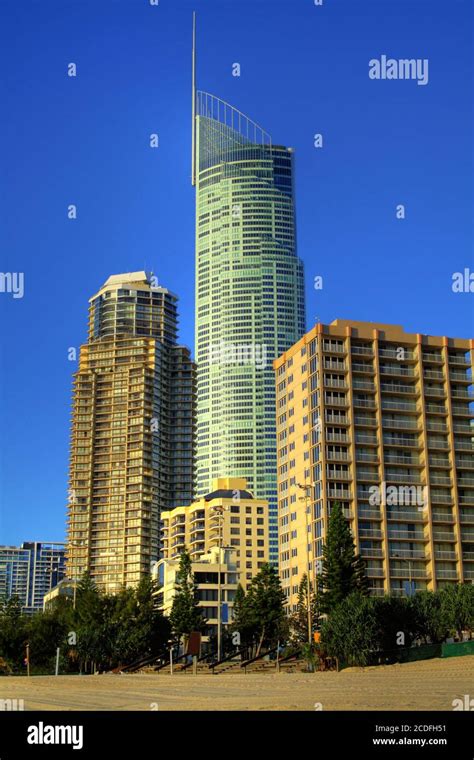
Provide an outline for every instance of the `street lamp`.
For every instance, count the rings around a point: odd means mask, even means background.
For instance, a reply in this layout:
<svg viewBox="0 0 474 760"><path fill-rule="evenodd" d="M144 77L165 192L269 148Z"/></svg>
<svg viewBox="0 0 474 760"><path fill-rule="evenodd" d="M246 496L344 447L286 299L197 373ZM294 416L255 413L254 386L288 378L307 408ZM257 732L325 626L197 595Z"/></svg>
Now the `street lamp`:
<svg viewBox="0 0 474 760"><path fill-rule="evenodd" d="M223 505L217 505L211 508L210 512L218 521L218 589L217 608L218 612L217 631L217 649L218 661L220 661L222 657L222 621L221 623L222 614L221 610L222 604L221 573L221 557L223 537L223 532L224 512L230 508Z"/></svg>
<svg viewBox="0 0 474 760"><path fill-rule="evenodd" d="M298 488L304 491L304 496L299 498L305 502L306 530L306 538L305 536L306 546L307 572L307 614L308 636L308 643L312 644L312 624L311 601L310 563L308 540L308 533L310 532L308 529L308 500L312 487L314 487L315 483L305 484L297 484ZM312 529L311 531L311 539L312 537Z"/></svg>

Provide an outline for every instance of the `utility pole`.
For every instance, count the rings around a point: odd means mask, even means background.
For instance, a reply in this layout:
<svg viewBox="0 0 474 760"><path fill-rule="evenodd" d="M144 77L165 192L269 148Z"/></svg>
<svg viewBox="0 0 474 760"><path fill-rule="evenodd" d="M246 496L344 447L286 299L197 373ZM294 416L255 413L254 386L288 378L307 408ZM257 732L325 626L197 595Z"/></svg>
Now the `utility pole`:
<svg viewBox="0 0 474 760"><path fill-rule="evenodd" d="M308 643L312 645L312 623L311 600L310 562L310 556L308 543L309 539L308 535L309 533L308 508L308 501L310 493L310 490L314 484L297 484L298 488L304 491L304 497L299 497L304 500L305 506L306 530L305 540L306 544L307 584L307 614L308 636Z"/></svg>

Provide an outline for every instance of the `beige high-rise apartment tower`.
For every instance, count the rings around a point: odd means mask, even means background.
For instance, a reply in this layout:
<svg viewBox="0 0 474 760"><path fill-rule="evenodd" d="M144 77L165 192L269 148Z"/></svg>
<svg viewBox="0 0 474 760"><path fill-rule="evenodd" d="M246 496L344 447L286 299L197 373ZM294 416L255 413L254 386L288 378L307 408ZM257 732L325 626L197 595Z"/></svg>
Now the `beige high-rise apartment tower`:
<svg viewBox="0 0 474 760"><path fill-rule="evenodd" d="M474 341L407 333L399 326L336 319L331 325L317 325L275 361L277 402L279 562L281 578L290 609L296 605L299 582L308 569L313 583L321 569L322 552L331 506L340 502L350 523L357 550L365 560L372 595L405 595L421 589L436 589L447 583L474 582L474 442L473 377Z"/></svg>
<svg viewBox="0 0 474 760"><path fill-rule="evenodd" d="M98 587L112 593L127 585L133 585L150 572L151 563L159 559L159 521L161 511L192 500L194 493L193 467L194 451L195 368L188 349L176 343L177 321L177 297L144 271L112 276L90 301L88 342L81 347L79 366L74 378L68 518L67 576L77 580L87 570Z"/></svg>

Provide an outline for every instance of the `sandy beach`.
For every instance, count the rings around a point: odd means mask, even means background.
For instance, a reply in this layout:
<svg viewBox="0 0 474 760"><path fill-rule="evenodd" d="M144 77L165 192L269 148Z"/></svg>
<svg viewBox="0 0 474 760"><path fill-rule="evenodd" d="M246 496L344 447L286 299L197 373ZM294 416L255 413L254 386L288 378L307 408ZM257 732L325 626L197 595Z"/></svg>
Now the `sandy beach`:
<svg viewBox="0 0 474 760"><path fill-rule="evenodd" d="M0 677L0 699L23 699L25 710L136 710L140 711L155 710L238 710L349 710L453 710L453 700L474 693L474 655L454 658L366 668L353 668L342 671L310 674L300 673L237 674L207 675L149 673L122 675L11 677Z"/></svg>

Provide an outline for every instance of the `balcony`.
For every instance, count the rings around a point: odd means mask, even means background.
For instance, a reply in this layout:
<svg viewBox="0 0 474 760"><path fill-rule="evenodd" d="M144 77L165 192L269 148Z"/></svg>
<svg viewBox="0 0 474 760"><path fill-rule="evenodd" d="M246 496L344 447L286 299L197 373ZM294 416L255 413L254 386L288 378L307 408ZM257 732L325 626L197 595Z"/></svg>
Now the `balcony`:
<svg viewBox="0 0 474 760"><path fill-rule="evenodd" d="M393 578L404 578L409 579L410 574L412 578L426 578L428 577L425 569L421 568L410 568L406 565L401 567L396 568L392 567L390 569L390 576Z"/></svg>
<svg viewBox="0 0 474 760"><path fill-rule="evenodd" d="M433 522L439 522L450 523L450 524L454 523L455 518L452 514L434 511L432 511L432 518Z"/></svg>
<svg viewBox="0 0 474 760"><path fill-rule="evenodd" d="M381 391L385 393L391 393L407 395L418 395L419 392L415 385L408 385L393 383L381 383Z"/></svg>
<svg viewBox="0 0 474 760"><path fill-rule="evenodd" d="M445 476L437 474L431 474L431 471L430 474L430 483L433 485L442 485L451 486L451 479L449 476Z"/></svg>
<svg viewBox="0 0 474 760"><path fill-rule="evenodd" d="M460 457L456 456L456 466L463 469L474 469L474 457Z"/></svg>
<svg viewBox="0 0 474 760"><path fill-rule="evenodd" d="M377 454L378 453L361 453L356 451L356 462L364 462L373 463L377 464L379 462L379 458Z"/></svg>
<svg viewBox="0 0 474 760"><path fill-rule="evenodd" d="M390 520L402 521L407 522L407 521L411 522L416 521L421 522L425 522L425 518L422 510L418 511L396 511L392 509L387 512L387 519Z"/></svg>
<svg viewBox="0 0 474 760"><path fill-rule="evenodd" d="M426 425L426 430L429 431L433 431L442 432L446 433L448 429L446 423L442 422L436 422L431 420L427 420Z"/></svg>
<svg viewBox="0 0 474 760"><path fill-rule="evenodd" d="M380 364L380 374L384 374L407 377L415 377L415 373L413 368L409 368L400 366L392 365L384 365Z"/></svg>
<svg viewBox="0 0 474 760"><path fill-rule="evenodd" d="M447 411L445 406L443 405L430 403L426 403L426 408L425 406L426 412L427 414L446 415L447 415Z"/></svg>
<svg viewBox="0 0 474 760"><path fill-rule="evenodd" d="M370 417L360 416L356 415L354 421L355 425L370 427L377 427L377 421L375 417Z"/></svg>
<svg viewBox="0 0 474 760"><path fill-rule="evenodd" d="M455 542L456 538L452 532L442 532L435 529L433 531L433 541L451 542Z"/></svg>
<svg viewBox="0 0 474 760"><path fill-rule="evenodd" d="M458 578L458 574L456 570L454 570L436 569L436 578L439 579L452 579L456 580Z"/></svg>
<svg viewBox="0 0 474 760"><path fill-rule="evenodd" d="M421 446L416 438L392 437L388 435L384 435L383 440L384 446L406 447L413 448L421 448Z"/></svg>
<svg viewBox="0 0 474 760"><path fill-rule="evenodd" d="M449 374L450 380L454 382L465 382L469 384L473 384L473 380L472 376L467 373L467 369L465 372L459 372L452 369Z"/></svg>
<svg viewBox="0 0 474 760"><path fill-rule="evenodd" d="M418 424L416 420L408 419L407 420L391 419L384 417L382 421L383 428L405 429L412 430L418 430Z"/></svg>
<svg viewBox="0 0 474 760"><path fill-rule="evenodd" d="M386 399L382 399L382 409L387 410L404 411L414 413L418 413L420 410L414 402L405 402Z"/></svg>
<svg viewBox="0 0 474 760"><path fill-rule="evenodd" d="M366 570L367 577L369 578L373 577L374 578L384 578L385 576L385 572L383 568L372 568L368 567Z"/></svg>
<svg viewBox="0 0 474 760"><path fill-rule="evenodd" d="M348 452L340 452L328 451L326 455L327 460L330 461L350 461L350 456Z"/></svg>
<svg viewBox="0 0 474 760"><path fill-rule="evenodd" d="M327 478L335 480L343 480L347 481L352 479L350 471L334 470L327 467Z"/></svg>
<svg viewBox="0 0 474 760"><path fill-rule="evenodd" d="M453 502L452 495L438 494L435 492L431 494L431 502L434 504L439 504L452 505Z"/></svg>
<svg viewBox="0 0 474 760"><path fill-rule="evenodd" d="M381 520L382 518L380 511L361 508L357 510L358 517L362 519L364 518Z"/></svg>
<svg viewBox="0 0 474 760"><path fill-rule="evenodd" d="M366 363L362 363L352 362L352 370L353 372L369 374L374 375L375 371L372 364Z"/></svg>
<svg viewBox="0 0 474 760"><path fill-rule="evenodd" d="M379 357L393 359L397 361L412 361L416 360L416 355L411 350L404 348L403 358L401 359L397 350L383 348L379 348Z"/></svg>
<svg viewBox="0 0 474 760"><path fill-rule="evenodd" d="M351 491L350 489L333 489L329 487L327 489L327 495L329 498L341 500L343 499L347 500L352 498Z"/></svg>
<svg viewBox="0 0 474 760"><path fill-rule="evenodd" d="M346 346L335 343L323 341L323 352L328 353L345 354L347 353Z"/></svg>
<svg viewBox="0 0 474 760"><path fill-rule="evenodd" d="M372 538L381 539L382 537L382 531L379 529L364 529L358 529L360 539L368 539Z"/></svg>
<svg viewBox="0 0 474 760"><path fill-rule="evenodd" d="M423 485L420 478L419 474L392 473L389 471L385 471L385 477L387 482L393 482L405 484L411 483L412 484Z"/></svg>
<svg viewBox="0 0 474 760"><path fill-rule="evenodd" d="M473 400L474 394L472 390L467 388L461 389L452 389L451 394L452 398L457 399L465 399L469 401Z"/></svg>
<svg viewBox="0 0 474 760"><path fill-rule="evenodd" d="M324 377L324 383L325 387L342 389L347 390L348 386L344 379L337 379Z"/></svg>
<svg viewBox="0 0 474 760"><path fill-rule="evenodd" d="M463 354L449 354L448 358L450 364L461 365L465 365L463 366L469 367L469 359Z"/></svg>
<svg viewBox="0 0 474 760"><path fill-rule="evenodd" d="M390 464L403 465L409 467L413 466L416 467L420 467L422 466L419 459L414 457L406 456L400 456L389 454L385 454L384 460L386 464Z"/></svg>
<svg viewBox="0 0 474 760"><path fill-rule="evenodd" d="M444 468L449 469L451 465L450 466L450 462L449 458L445 457L436 457L430 456L429 459L429 465L431 466Z"/></svg>
<svg viewBox="0 0 474 760"><path fill-rule="evenodd" d="M355 439L356 443L368 444L377 446L378 445L378 441L376 436L373 436L365 435L361 433L356 433Z"/></svg>
<svg viewBox="0 0 474 760"><path fill-rule="evenodd" d="M325 394L324 402L326 406L348 407L349 405L348 399L344 397L345 398L334 396L330 396Z"/></svg>
<svg viewBox="0 0 474 760"><path fill-rule="evenodd" d="M349 425L349 419L345 416L334 415L326 410L325 411L325 422L329 424L342 425Z"/></svg>
<svg viewBox="0 0 474 760"><path fill-rule="evenodd" d="M356 390L363 390L373 392L377 391L376 390L376 388L374 384L370 382L360 381L362 380L354 380L353 383L353 389Z"/></svg>
<svg viewBox="0 0 474 760"><path fill-rule="evenodd" d="M472 451L474 455L474 442L472 441L463 440L457 441L457 439L454 443L454 446L455 450L465 450Z"/></svg>
<svg viewBox="0 0 474 760"><path fill-rule="evenodd" d="M354 354L362 355L367 356L374 356L374 354L373 350L371 346L366 346L352 345L351 348L351 353Z"/></svg>
<svg viewBox="0 0 474 760"><path fill-rule="evenodd" d="M374 399L360 399L354 396L353 401L353 405L354 407L363 408L376 409L377 405Z"/></svg>
<svg viewBox="0 0 474 760"><path fill-rule="evenodd" d="M425 396L430 396L443 397L443 399L446 395L446 392L444 388L425 386L424 391Z"/></svg>
<svg viewBox="0 0 474 760"><path fill-rule="evenodd" d="M460 517L460 521L461 523L474 524L474 511L470 512L461 512Z"/></svg>
<svg viewBox="0 0 474 760"><path fill-rule="evenodd" d="M439 364L444 362L442 354L430 352L422 352L422 360L430 363L434 363Z"/></svg>
<svg viewBox="0 0 474 760"><path fill-rule="evenodd" d="M340 361L332 360L324 357L323 364L323 369L334 370L340 372L346 372L347 370L346 365L344 361Z"/></svg>
<svg viewBox="0 0 474 760"><path fill-rule="evenodd" d="M326 441L328 442L345 443L349 443L350 439L348 435L346 434L327 432L326 435Z"/></svg>
<svg viewBox="0 0 474 760"><path fill-rule="evenodd" d="M449 450L450 448L449 443L444 439L437 439L433 438L428 440L427 445L429 450Z"/></svg>
<svg viewBox="0 0 474 760"><path fill-rule="evenodd" d="M423 550L397 549L389 549L389 555L391 559L401 559L399 558L408 559L421 559L425 560L429 558Z"/></svg>
<svg viewBox="0 0 474 760"><path fill-rule="evenodd" d="M358 469L356 477L358 481L379 482L380 477L377 472L359 471Z"/></svg>
<svg viewBox="0 0 474 760"><path fill-rule="evenodd" d="M416 531L394 530L390 524L388 527L388 536L389 540L398 540L421 541L426 541L427 539L422 531Z"/></svg>
<svg viewBox="0 0 474 760"><path fill-rule="evenodd" d="M378 548L361 548L360 553L361 557L366 558L364 557L371 558L382 558L384 555L383 550L377 547Z"/></svg>
<svg viewBox="0 0 474 760"><path fill-rule="evenodd" d="M458 416L474 417L474 410L467 405L463 406L452 404L452 414Z"/></svg>
<svg viewBox="0 0 474 760"><path fill-rule="evenodd" d="M455 551L437 550L435 547L434 554L435 559L447 560L456 561L457 559L456 553Z"/></svg>

